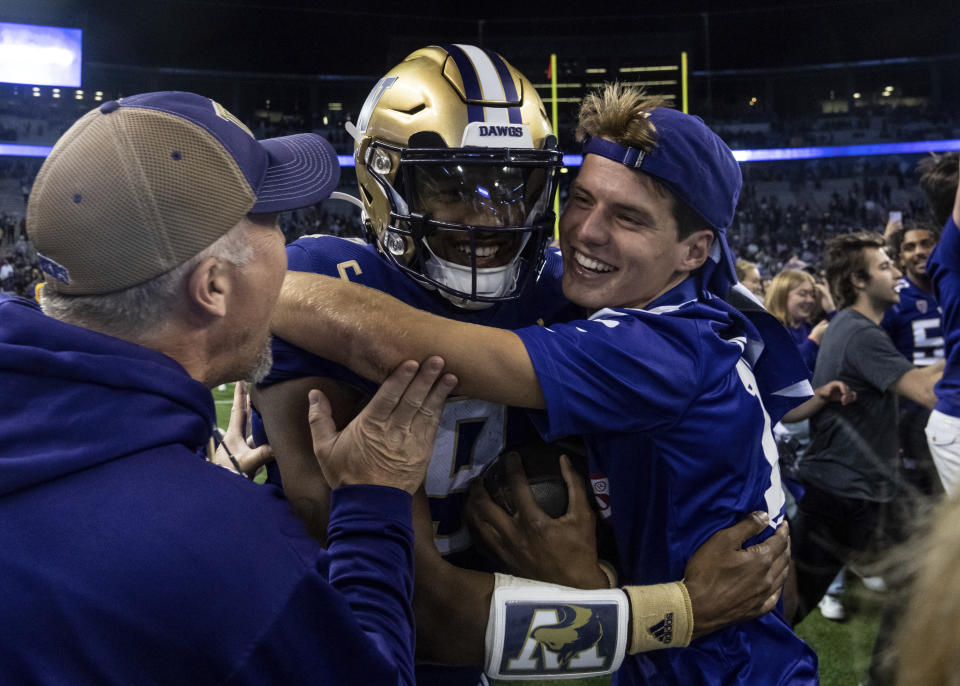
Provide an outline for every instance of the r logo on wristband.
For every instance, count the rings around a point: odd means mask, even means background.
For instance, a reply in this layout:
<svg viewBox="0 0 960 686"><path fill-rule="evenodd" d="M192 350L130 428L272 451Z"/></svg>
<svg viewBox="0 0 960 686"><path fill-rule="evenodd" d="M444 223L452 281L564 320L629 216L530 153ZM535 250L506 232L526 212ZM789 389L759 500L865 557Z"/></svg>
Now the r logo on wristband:
<svg viewBox="0 0 960 686"><path fill-rule="evenodd" d="M532 679L585 677L611 673L619 667L626 650L628 607L626 596L621 590L588 591L545 585L510 586L495 589L487 635L487 675L497 679Z"/></svg>

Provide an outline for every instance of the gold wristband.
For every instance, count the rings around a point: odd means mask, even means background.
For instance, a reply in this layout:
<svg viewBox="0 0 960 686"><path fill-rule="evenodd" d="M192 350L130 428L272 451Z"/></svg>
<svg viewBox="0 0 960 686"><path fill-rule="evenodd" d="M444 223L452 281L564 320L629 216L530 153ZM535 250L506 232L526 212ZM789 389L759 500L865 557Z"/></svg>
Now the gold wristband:
<svg viewBox="0 0 960 686"><path fill-rule="evenodd" d="M631 613L631 634L630 645L627 652L631 654L664 648L683 647L689 644L692 636L694 624L692 606L686 587L681 581L665 584L623 587L630 601Z"/></svg>

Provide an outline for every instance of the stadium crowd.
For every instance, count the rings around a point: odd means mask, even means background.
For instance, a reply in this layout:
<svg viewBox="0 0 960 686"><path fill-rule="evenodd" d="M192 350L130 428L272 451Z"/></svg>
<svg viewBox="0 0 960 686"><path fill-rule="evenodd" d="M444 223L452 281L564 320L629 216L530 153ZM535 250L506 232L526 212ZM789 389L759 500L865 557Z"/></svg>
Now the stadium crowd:
<svg viewBox="0 0 960 686"><path fill-rule="evenodd" d="M823 243L833 235L867 228L882 231L887 222L890 211L900 211L907 221L924 218L927 211L913 167L906 162L874 162L867 158L854 161L817 160L811 163L744 163L744 184L733 223L729 229L729 241L736 254L757 264L762 275L768 280L792 259L813 265L819 264ZM338 203L301 209L285 214L280 223L288 243L308 234L363 237L359 213ZM0 238L0 255L15 257L12 264L17 273L17 293L26 293L33 281L30 249L13 254L17 237L25 233L23 215L0 212L0 225L5 233ZM26 200L39 164L7 162L0 170L0 178L15 182ZM351 192L353 181L345 169L341 190ZM561 197L566 200L566 187L561 185Z"/></svg>
<svg viewBox="0 0 960 686"><path fill-rule="evenodd" d="M844 569L869 569L885 546L914 542L927 510L960 484L956 440L960 406L946 360L956 353L957 155L744 164L705 123L627 87L609 86L587 100L559 143L583 145L585 163L575 174L559 174L560 156L531 84L498 56L465 45L419 50L388 75L416 81L432 95L421 109L467 110L449 84L471 59L525 86L523 142L485 140L497 168L476 164L462 143L482 134L451 114L437 132L395 122L388 89L370 94L356 171L340 176L335 154L354 144L339 129L287 136L309 123L297 117L253 122L254 143L233 116L198 95L158 93L116 100L90 112L60 140L47 162L4 161L0 169L0 343L5 383L35 404L55 404L65 386L102 422L86 437L69 425L62 439L27 428L8 398L0 438L25 465L0 492L0 512L31 519L34 544L2 563L20 600L1 615L0 674L53 683L108 666L133 680L144 665L163 680L305 681L319 676L333 683L475 683L486 677L617 674L618 684L642 683L653 672L668 683L818 683L816 656L791 627L825 601L839 603ZM954 134L942 112L925 111L919 128L896 112L864 112L850 117L717 125L732 146L831 144L854 132ZM107 160L86 161L75 142L104 142L127 117L151 120L125 143L138 156L169 134L179 147L161 150L164 164L203 146L204 165L180 175L157 163L135 184ZM922 627L916 601L891 593L870 669L870 685L911 684L910 641L897 638L900 616ZM524 477L525 459L575 432L588 447L592 498L570 459L570 443L548 454L566 495L561 517L545 518ZM105 540L119 540L105 561L85 566L52 614L31 598L71 569L70 557L50 556L44 542L61 525L55 515L94 517L105 539L70 528L81 559L94 560ZM251 418L240 383L229 438L210 436L212 406L205 388L248 376L256 380ZM63 661L18 648L16 616L28 608L41 619L28 630L75 646ZM186 570L224 582L218 615L177 616L163 605L202 604L207 585L183 590ZM0 139L33 140L67 127L0 112ZM136 523L124 503L90 504L129 488L155 507ZM103 621L126 627L116 646L83 647ZM85 173L117 197L100 207L93 191L60 191ZM231 546L249 533L231 514L242 508L262 515L252 547ZM169 431L129 414L131 402L177 418ZM358 194L365 212L321 202L336 190ZM175 646L180 661L144 657L137 643ZM550 199L558 187L564 204L556 250ZM147 438L129 443L109 414L125 417ZM513 495L504 496L486 482L499 462ZM314 171L290 181L278 171L289 158ZM285 499L251 479L272 454L266 481L283 488ZM123 600L93 600L105 574ZM414 139L444 159L418 165ZM49 467L31 464L34 444L56 457ZM913 578L878 572L899 594ZM189 515L166 517L163 506L182 500ZM454 76L437 77L449 51ZM155 216L139 207L145 193L158 208ZM145 534L165 541L160 552L143 543ZM109 367L72 361L107 356ZM194 537L197 519L216 524ZM124 578L131 558L140 577ZM144 601L139 583L157 593Z"/></svg>
<svg viewBox="0 0 960 686"><path fill-rule="evenodd" d="M793 258L812 265L819 261L823 242L832 235L863 229L883 230L890 210L900 211L907 220L920 218L926 212L915 174L916 156L893 158L838 158L788 162L743 163L744 185L733 224L728 237L737 255L754 262L768 280ZM903 139L904 135L920 139L949 138L955 133L947 113L925 108L865 108L856 113L784 118L759 110L744 118L715 121L714 128L732 148L843 144ZM51 144L74 118L29 100L9 105L0 115L9 141ZM281 223L289 243L303 235L319 233L360 237L363 229L357 212L308 207L286 215ZM12 183L0 191L0 200L17 181L25 199L41 162L24 158L0 158L0 180ZM276 117L244 117L258 139L304 131L308 124L302 115ZM315 125L313 131L329 140L340 154L351 154L353 142L341 124ZM561 148L575 150L575 119L561 121ZM19 258L13 266L19 275L17 281L21 288L29 287L32 264ZM351 175L345 174L341 189L348 192L354 187ZM9 232L6 247L0 238L0 257L10 248ZM0 203L0 216L12 213ZM561 183L561 197L565 200L566 186ZM11 216L22 215L22 206Z"/></svg>

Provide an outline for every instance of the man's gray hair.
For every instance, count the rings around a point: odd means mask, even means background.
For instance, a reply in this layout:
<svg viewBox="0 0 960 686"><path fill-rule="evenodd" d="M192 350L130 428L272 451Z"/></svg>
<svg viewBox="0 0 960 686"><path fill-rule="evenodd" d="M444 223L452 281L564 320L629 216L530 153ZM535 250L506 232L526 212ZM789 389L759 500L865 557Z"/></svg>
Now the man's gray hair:
<svg viewBox="0 0 960 686"><path fill-rule="evenodd" d="M148 340L165 322L173 310L182 290L184 281L200 262L211 257L242 267L249 262L253 254L248 227L244 223L234 227L194 257L173 269L145 282L120 291L99 295L80 296L60 294L46 288L42 289L40 299L42 309L48 315L59 320L133 342Z"/></svg>

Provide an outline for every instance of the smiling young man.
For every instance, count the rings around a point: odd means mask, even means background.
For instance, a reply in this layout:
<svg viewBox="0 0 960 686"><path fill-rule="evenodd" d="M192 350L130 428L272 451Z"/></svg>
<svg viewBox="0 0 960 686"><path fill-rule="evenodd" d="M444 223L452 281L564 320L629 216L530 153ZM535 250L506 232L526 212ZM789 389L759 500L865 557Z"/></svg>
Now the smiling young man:
<svg viewBox="0 0 960 686"><path fill-rule="evenodd" d="M943 362L917 368L898 351L880 324L885 312L900 301L899 284L901 273L885 251L885 241L879 234L857 233L834 237L825 246L825 271L839 311L824 334L814 375L814 386L832 378L843 381L858 394L856 403L829 405L811 419L811 443L800 465L800 477L806 492L798 503L798 514L791 520L793 552L797 572L798 610L794 620L798 622L818 603L838 571L879 537L886 543L900 544L906 535L902 478L899 471L898 400L901 396L931 410L936 400L932 389L942 373ZM871 683L889 683L886 650L899 610L892 604L885 614L876 641L871 668Z"/></svg>
<svg viewBox="0 0 960 686"><path fill-rule="evenodd" d="M643 605L632 585L664 583L681 577L686 560L711 534L757 508L769 512L771 528L782 520L784 503L771 427L782 413L808 396L804 367L798 356L785 372L781 352L764 356L762 338L750 322L721 299L736 280L723 234L732 219L742 177L729 149L697 118L672 110L634 90L613 85L584 102L579 123L586 156L560 224L564 296L592 313L589 319L511 331L440 319L373 291L313 275L289 274L273 327L283 338L343 363L364 376L378 381L394 356L441 352L466 395L539 410L532 415L547 440L579 432L589 446L592 471L609 486L611 517L621 557L621 577L632 603ZM618 675L619 683L640 683L650 675L670 683L816 683L816 656L789 628L778 611L695 640L687 650L649 652L628 657ZM684 645L692 628L683 614L634 621L630 653L647 641ZM522 641L498 649L520 662ZM493 674L510 660L487 667ZM491 616L499 613L497 589Z"/></svg>
<svg viewBox="0 0 960 686"><path fill-rule="evenodd" d="M899 302L886 310L881 325L888 333L899 351L916 366L923 367L935 364L944 358L944 340L941 328L941 312L927 272L927 261L939 238L939 231L922 227L913 227L896 232L887 242L891 255L903 275L898 285ZM924 430L931 412L928 408L905 399L900 406L899 431L905 477L923 494L939 493L941 489Z"/></svg>
<svg viewBox="0 0 960 686"><path fill-rule="evenodd" d="M801 475L806 491L792 525L793 552L797 567L799 600L797 622L817 604L836 573L853 553L863 550L876 532L883 506L893 500L901 486L897 465L898 448L897 421L898 396L903 396L929 409L936 403L932 387L942 372L942 363L918 368L898 352L880 325L884 312L900 301L898 283L901 274L886 253L884 240L879 234L860 233L839 236L826 243L825 269L839 312L824 335L814 376L814 386L832 378L844 381L857 393L857 402L848 405L830 404L811 420L812 442L801 464Z"/></svg>
<svg viewBox="0 0 960 686"><path fill-rule="evenodd" d="M898 284L899 301L885 311L881 324L888 332L896 346L906 358L918 366L927 366L943 359L943 338L940 328L940 314L938 305L927 270L927 261L939 238L939 232L929 228L915 227L902 230L893 235L888 243L892 258L903 275Z"/></svg>

